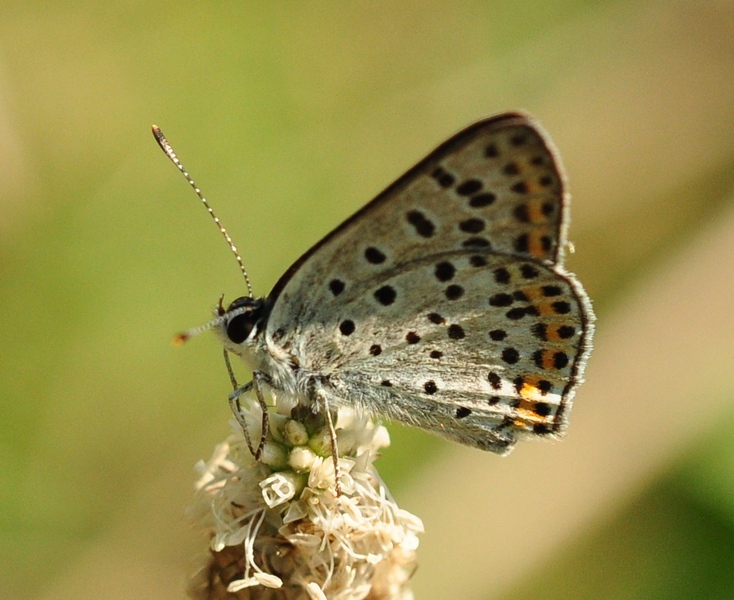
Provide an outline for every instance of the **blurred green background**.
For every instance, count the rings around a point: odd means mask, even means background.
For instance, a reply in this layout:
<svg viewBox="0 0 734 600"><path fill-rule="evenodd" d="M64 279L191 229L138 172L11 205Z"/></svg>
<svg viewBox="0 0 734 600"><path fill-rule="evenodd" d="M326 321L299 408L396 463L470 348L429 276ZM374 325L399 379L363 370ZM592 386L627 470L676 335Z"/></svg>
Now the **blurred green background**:
<svg viewBox="0 0 734 600"><path fill-rule="evenodd" d="M2 358L0 365L0 597L11 599L178 599L204 545L182 517L192 494L193 466L228 434L227 380L217 340L205 335L181 349L170 346L172 333L205 322L221 292L233 299L245 289L229 251L179 174L157 148L148 127L159 123L237 241L257 292L264 295L294 259L449 135L479 117L521 107L542 121L562 153L574 196L570 236L577 249L568 261L593 298L599 319L596 349L577 399L567 440L556 444L525 444L505 459L451 445L414 431L392 426L393 445L377 463L402 506L425 520L414 591L419 599L734 598L734 573L734 7L732 1L568 1L424 2L4 2L0 24L0 282Z"/></svg>

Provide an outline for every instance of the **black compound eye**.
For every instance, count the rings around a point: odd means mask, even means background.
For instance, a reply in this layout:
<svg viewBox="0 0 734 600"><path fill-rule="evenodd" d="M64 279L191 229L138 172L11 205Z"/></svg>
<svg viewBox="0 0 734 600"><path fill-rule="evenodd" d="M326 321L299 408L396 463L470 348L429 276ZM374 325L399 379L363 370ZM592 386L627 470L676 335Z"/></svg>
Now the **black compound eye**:
<svg viewBox="0 0 734 600"><path fill-rule="evenodd" d="M234 343L238 344L244 342L249 336L257 321L253 321L250 314L244 314L234 317L227 325L226 330L228 338Z"/></svg>
<svg viewBox="0 0 734 600"><path fill-rule="evenodd" d="M238 344L244 342L251 336L253 330L263 317L263 301L260 299L254 299L247 297L242 297L233 301L226 311L225 314L235 311L240 312L243 308L244 311L231 318L226 325L226 330L227 336L233 343Z"/></svg>

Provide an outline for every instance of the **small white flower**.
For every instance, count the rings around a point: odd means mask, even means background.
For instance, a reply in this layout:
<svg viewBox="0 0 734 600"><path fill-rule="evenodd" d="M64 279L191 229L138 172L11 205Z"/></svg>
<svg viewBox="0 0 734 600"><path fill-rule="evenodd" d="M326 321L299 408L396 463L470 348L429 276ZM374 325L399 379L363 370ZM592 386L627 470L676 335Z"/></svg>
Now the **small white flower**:
<svg viewBox="0 0 734 600"><path fill-rule="evenodd" d="M269 508L273 508L280 505L294 497L296 493L303 487L300 483L299 479L295 474L287 473L276 473L260 482L259 484L262 489L263 499Z"/></svg>
<svg viewBox="0 0 734 600"><path fill-rule="evenodd" d="M288 463L293 470L299 473L310 471L317 457L313 450L308 447L305 446L301 447L296 447L291 450Z"/></svg>
<svg viewBox="0 0 734 600"><path fill-rule="evenodd" d="M200 475L194 504L188 514L210 539L211 555L208 565L191 584L190 597L202 600L227 597L228 592L234 598L308 598L312 600L359 600L365 598L412 599L408 583L415 568L415 554L423 527L421 520L397 506L372 465L380 449L390 444L386 429L348 410L340 411L337 426L341 494L337 496L330 440L323 418L310 412L294 409L292 418L287 416L289 408L278 405L273 413L262 462L255 462L238 425L233 422L233 434L217 447L209 463L196 465ZM247 420L256 426L260 421L252 408Z"/></svg>

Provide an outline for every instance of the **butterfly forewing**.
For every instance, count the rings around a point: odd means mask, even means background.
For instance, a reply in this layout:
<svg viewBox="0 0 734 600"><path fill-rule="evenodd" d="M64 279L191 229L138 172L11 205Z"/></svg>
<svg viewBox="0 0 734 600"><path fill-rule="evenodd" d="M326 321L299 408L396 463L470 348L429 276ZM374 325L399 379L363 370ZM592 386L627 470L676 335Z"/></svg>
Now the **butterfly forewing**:
<svg viewBox="0 0 734 600"><path fill-rule="evenodd" d="M332 299L352 283L371 276L378 269L392 268L415 259L449 250L482 248L515 255L526 255L555 262L562 246L565 201L561 172L548 141L527 117L512 114L478 122L448 140L376 198L301 257L276 285L270 297L286 296L271 316L271 330L293 326L294 308L300 312L298 322L306 323L320 311L330 312L330 305L319 301Z"/></svg>
<svg viewBox="0 0 734 600"><path fill-rule="evenodd" d="M519 434L561 434L573 388L580 378L588 347L590 311L582 289L560 265L565 238L565 196L562 173L548 140L527 117L511 114L477 123L454 136L303 256L278 283L269 298L273 304L266 332L272 342L292 352L301 367L328 379L336 400L428 429L469 445L505 453Z"/></svg>

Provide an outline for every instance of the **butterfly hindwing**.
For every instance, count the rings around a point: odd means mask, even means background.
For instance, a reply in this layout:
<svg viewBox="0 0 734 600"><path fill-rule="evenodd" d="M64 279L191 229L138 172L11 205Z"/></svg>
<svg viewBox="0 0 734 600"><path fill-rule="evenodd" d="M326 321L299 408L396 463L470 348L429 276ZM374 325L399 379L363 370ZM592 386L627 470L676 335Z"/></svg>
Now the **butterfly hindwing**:
<svg viewBox="0 0 734 600"><path fill-rule="evenodd" d="M577 379L584 342L584 318L574 282L561 277L551 268L534 261L485 252L455 251L425 258L384 279L366 281L352 298L347 298L332 322L316 333L302 350L320 360L312 366L319 372L330 375L330 383L342 392L348 402L372 412L435 431L471 445L486 447L501 429L503 440L514 440L517 434L561 434L565 425L569 383Z"/></svg>

